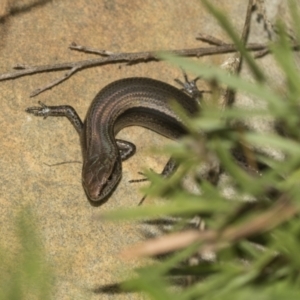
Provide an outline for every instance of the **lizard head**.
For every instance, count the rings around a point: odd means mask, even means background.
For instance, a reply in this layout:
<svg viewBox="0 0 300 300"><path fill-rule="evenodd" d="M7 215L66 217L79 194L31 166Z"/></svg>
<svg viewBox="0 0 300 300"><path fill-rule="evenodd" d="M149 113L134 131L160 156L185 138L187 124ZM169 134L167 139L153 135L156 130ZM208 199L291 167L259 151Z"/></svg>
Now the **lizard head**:
<svg viewBox="0 0 300 300"><path fill-rule="evenodd" d="M121 159L117 157L108 157L94 156L85 160L83 164L82 175L82 183L86 193L88 197L91 201L96 202L104 200L114 190L121 178L122 172Z"/></svg>

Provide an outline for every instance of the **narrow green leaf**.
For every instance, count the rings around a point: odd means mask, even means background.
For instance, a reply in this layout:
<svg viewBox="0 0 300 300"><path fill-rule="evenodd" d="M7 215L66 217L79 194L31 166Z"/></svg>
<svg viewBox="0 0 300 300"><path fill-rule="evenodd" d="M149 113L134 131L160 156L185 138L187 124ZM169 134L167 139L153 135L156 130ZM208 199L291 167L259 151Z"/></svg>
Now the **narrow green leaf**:
<svg viewBox="0 0 300 300"><path fill-rule="evenodd" d="M206 0L202 0L203 3L208 10L216 19L232 40L241 54L242 54L242 56L247 62L256 79L260 82L261 82L265 81L265 77L258 65L250 54L247 50L244 44L241 40L240 36L236 33L231 23L221 10L217 9L217 7L211 4L212 3Z"/></svg>

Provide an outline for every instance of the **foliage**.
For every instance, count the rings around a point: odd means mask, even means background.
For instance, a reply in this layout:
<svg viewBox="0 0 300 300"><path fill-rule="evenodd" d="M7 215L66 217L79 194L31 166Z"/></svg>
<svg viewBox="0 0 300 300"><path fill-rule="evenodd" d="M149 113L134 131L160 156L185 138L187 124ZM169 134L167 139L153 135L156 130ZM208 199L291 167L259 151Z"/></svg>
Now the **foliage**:
<svg viewBox="0 0 300 300"><path fill-rule="evenodd" d="M53 290L52 285L52 277L51 270L45 260L45 255L40 242L38 233L35 227L35 222L31 212L27 209L24 209L19 215L16 220L15 233L19 242L19 247L15 250L5 251L3 240L0 249L1 268L0 269L0 299L6 300L37 299L50 299L50 295Z"/></svg>
<svg viewBox="0 0 300 300"><path fill-rule="evenodd" d="M137 270L138 276L124 285L124 289L144 291L153 299L211 299L275 299L300 299L300 261L299 257L300 241L300 221L298 217L300 186L300 138L299 123L300 75L295 63L295 53L290 39L283 24L277 23L278 33L277 40L270 44L270 51L284 75L285 91L279 90L274 87L261 67L244 48L225 16L205 0L207 7L222 25L239 49L255 79L251 82L214 66L210 66L187 59L161 54L165 59L210 82L213 90L209 100L202 102L200 115L194 119L185 118L190 134L176 145L166 148L167 152L177 159L181 165L180 171L170 178L164 179L152 172L145 172L152 183L146 191L152 197L162 196L168 199L164 205L154 206L148 205L126 211L110 213L110 218L148 218L167 215L179 216L186 220L198 214L205 222L211 238L200 234L197 241L179 250L170 253L153 265ZM246 94L265 104L263 109L247 109L231 106L221 109L216 103L221 94L220 87L225 85L239 93ZM201 178L198 173L199 167L205 165L212 166L216 160L220 167L214 170L219 175L225 173L234 191L230 201L219 183L209 177ZM244 124L244 119L251 120L261 117L266 117L274 121L274 132L260 132ZM295 26L294 31L299 45L300 29L300 16L296 1L290 1L291 13ZM194 178L200 193L193 193L183 188L183 177L188 174ZM206 248L212 250L216 256L216 260L207 260L200 256ZM196 265L188 265L189 258L195 254L199 255L201 261ZM177 285L179 279L192 280L190 284ZM277 156L271 155L266 149L276 149ZM242 161L235 155L239 151ZM253 201L245 202L245 198Z"/></svg>

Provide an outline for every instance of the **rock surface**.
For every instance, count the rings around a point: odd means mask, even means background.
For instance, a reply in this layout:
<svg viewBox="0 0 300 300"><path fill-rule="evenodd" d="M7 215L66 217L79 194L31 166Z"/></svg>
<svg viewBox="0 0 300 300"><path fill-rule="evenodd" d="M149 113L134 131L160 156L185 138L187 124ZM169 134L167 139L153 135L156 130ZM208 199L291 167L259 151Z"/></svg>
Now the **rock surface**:
<svg viewBox="0 0 300 300"><path fill-rule="evenodd" d="M50 167L45 165L74 160L81 161L81 152L77 133L66 118L37 118L23 112L27 107L36 105L38 100L50 105L68 104L73 106L83 119L91 101L99 90L112 81L125 77L144 76L155 78L175 85L173 79L181 76L181 71L164 62L151 62L131 65L119 64L106 65L78 72L68 80L34 98L28 98L31 92L63 75L64 71L38 74L0 82L1 99L0 122L0 173L0 223L3 242L7 249L15 249L15 240L12 236L14 215L24 207L29 206L38 219L38 226L47 255L47 259L54 268L58 280L54 299L140 299L145 296L134 294L113 295L94 292L100 286L126 279L141 261L123 261L117 254L126 247L144 239L137 223L115 223L103 222L96 217L99 213L118 208L136 206L141 196L138 184L129 184L128 180L138 178L137 172L143 167L161 171L166 159L149 153L149 149L165 143L166 139L143 128L133 127L123 130L117 137L136 143L138 151L135 156L123 164L123 178L117 189L108 201L100 207L93 207L87 200L81 184L81 164L73 163ZM213 17L206 12L198 0L185 1L173 0L156 1L148 0L89 0L1 1L0 8L0 73L9 72L15 64L40 65L82 60L95 56L69 50L68 45L72 42L91 47L117 52L132 52L150 50L192 48L205 44L195 40L198 33L210 34L223 40L229 41ZM242 30L247 1L216 1L210 1L226 12L238 32ZM266 41L267 35L253 17L252 41ZM267 1L269 18L276 16L280 1ZM221 65L228 55L199 58L203 61Z"/></svg>

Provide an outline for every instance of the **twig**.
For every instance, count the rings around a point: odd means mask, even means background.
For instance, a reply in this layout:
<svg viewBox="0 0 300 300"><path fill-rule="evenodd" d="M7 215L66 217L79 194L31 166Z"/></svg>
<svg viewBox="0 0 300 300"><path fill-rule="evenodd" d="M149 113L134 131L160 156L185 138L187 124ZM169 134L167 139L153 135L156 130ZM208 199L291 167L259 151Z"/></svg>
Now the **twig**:
<svg viewBox="0 0 300 300"><path fill-rule="evenodd" d="M157 61L161 59L157 56L158 52L154 51L130 53L114 53L104 50L97 50L77 45L72 42L70 49L95 53L106 57L85 60L74 62L70 62L48 65L32 66L19 64L14 67L15 71L6 73L0 74L0 81L9 80L23 76L30 75L38 73L65 70L70 70L61 77L46 85L37 89L30 94L31 98L57 85L71 77L75 73L80 70L106 64L111 63L125 62L130 63L146 62L151 61ZM171 50L165 51L175 55L199 57L201 56L235 52L237 47L233 44L223 44L219 46L194 48L189 49ZM247 49L253 51L266 50L269 45L253 43L247 45Z"/></svg>
<svg viewBox="0 0 300 300"><path fill-rule="evenodd" d="M45 163L43 164L49 167L56 166L58 166L71 163L78 163L82 164L82 161L64 161L66 162L62 162L51 164Z"/></svg>
<svg viewBox="0 0 300 300"><path fill-rule="evenodd" d="M206 34L199 33L197 37L196 38L197 40L201 40L206 42L210 44L221 46L222 45L226 45L226 43L225 43L221 40L210 35L206 35Z"/></svg>
<svg viewBox="0 0 300 300"><path fill-rule="evenodd" d="M253 0L249 0L244 24L243 31L241 37L241 41L245 44L246 44L249 32L250 27L251 15L253 4ZM242 55L239 51L234 57L230 72L234 74L235 74L239 73L241 68L242 62ZM229 105L234 101L235 93L236 92L231 89L227 88L225 93L224 96L223 105L225 106Z"/></svg>
<svg viewBox="0 0 300 300"><path fill-rule="evenodd" d="M254 4L254 0L249 0L247 8L246 16L245 20L242 34L241 39L244 43L245 44L246 44L249 32L250 27L251 17L252 9Z"/></svg>
<svg viewBox="0 0 300 300"><path fill-rule="evenodd" d="M105 50L101 50L84 46L80 45L77 45L77 44L73 42L69 47L69 49L74 50L75 50L87 53L97 54L103 56L111 56L116 54L116 53L109 51Z"/></svg>
<svg viewBox="0 0 300 300"><path fill-rule="evenodd" d="M269 49L262 49L264 50L257 51L255 55L254 56L255 59L260 58L264 56L269 53Z"/></svg>
<svg viewBox="0 0 300 300"><path fill-rule="evenodd" d="M254 0L249 0L248 3L246 15L243 29L241 37L241 41L246 45L248 36L249 34L251 18L252 11L254 4ZM251 148L246 146L246 143L243 143L243 137L241 133L241 139L240 143L243 149L247 163L248 169L253 169L258 173L257 169L257 165L253 154ZM241 52L237 52L234 56L232 65L230 67L230 72L234 74L238 74L240 72L243 59L243 56ZM222 105L223 103L223 108L226 107L234 102L236 91L229 88L227 88L223 94ZM265 48L259 52L266 50Z"/></svg>

